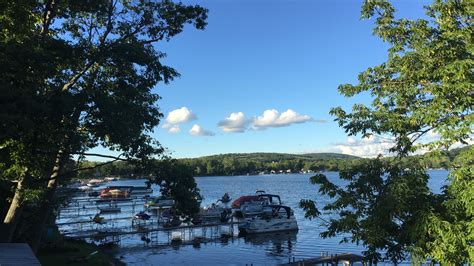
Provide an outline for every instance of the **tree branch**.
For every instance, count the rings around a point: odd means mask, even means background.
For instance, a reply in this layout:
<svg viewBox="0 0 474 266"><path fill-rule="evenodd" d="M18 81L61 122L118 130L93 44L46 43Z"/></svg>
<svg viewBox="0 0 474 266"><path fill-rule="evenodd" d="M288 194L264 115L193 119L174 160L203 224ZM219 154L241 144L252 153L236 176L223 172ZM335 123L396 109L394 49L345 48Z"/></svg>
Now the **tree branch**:
<svg viewBox="0 0 474 266"><path fill-rule="evenodd" d="M50 0L45 6L45 10L43 18L43 27L41 31L41 33L43 36L48 34L50 25L54 14L53 15L54 12L55 0Z"/></svg>
<svg viewBox="0 0 474 266"><path fill-rule="evenodd" d="M125 161L130 161L130 159L122 158L120 158L121 155L118 156L106 155L94 153L90 153L79 152L75 153L69 153L72 154L79 155L90 156L106 158L108 158L116 160Z"/></svg>
<svg viewBox="0 0 474 266"><path fill-rule="evenodd" d="M98 164L93 166L78 168L72 170L61 174L59 176L61 177L66 176L73 173L86 170L91 170L100 167L110 164L114 163L115 162L119 160L117 159L115 160L113 160Z"/></svg>

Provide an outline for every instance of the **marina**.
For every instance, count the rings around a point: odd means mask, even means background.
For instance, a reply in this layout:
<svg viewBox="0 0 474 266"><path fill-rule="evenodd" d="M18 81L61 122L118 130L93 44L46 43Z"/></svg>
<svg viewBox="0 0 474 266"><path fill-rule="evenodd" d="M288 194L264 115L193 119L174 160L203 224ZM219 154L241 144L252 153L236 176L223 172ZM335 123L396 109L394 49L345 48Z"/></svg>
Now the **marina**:
<svg viewBox="0 0 474 266"><path fill-rule="evenodd" d="M268 175L225 177L197 177L196 181L204 197L200 205L204 208L218 203L231 208L233 203L242 196L255 196L257 190L264 190L266 194L279 195L282 205L288 205L294 212L294 216L298 224L298 231L262 233L244 235L239 233L239 227L246 221L234 216L225 224L216 217L212 222L204 222L198 225L183 221L179 226L164 226L168 220L157 215L167 209L146 210L145 203L151 199L160 197L158 186L152 184L153 193L148 195L131 195L130 198L113 200L122 209L120 213L99 214L103 219L99 224L92 221L100 206L108 206L110 201L105 202L99 197L90 198L83 192L75 193L69 200L69 204L60 209L56 223L62 234L70 238L83 239L101 246L110 246L117 257L121 257L124 262L134 264L192 264L197 261L205 261L211 264L226 264L227 260L238 261L237 265L284 264L321 257L326 254L348 254L361 255L364 248L350 243L339 244L340 237L323 239L318 235L324 229L322 221L305 219L303 211L298 207L299 200L314 195L313 188L309 182L309 174L290 174L288 175ZM109 182L117 185L142 186L146 180L124 180ZM143 211L150 216L147 220L136 219L133 217ZM224 205L220 200L226 192L232 199ZM446 171L432 171L433 176L446 176ZM329 178L336 180L338 172L327 172ZM100 190L109 185L105 183L93 189ZM442 185L438 183L432 183L434 190ZM318 202L326 202L326 198L318 198ZM295 187L300 188L296 194L289 191L296 191ZM280 203L275 197L274 204Z"/></svg>
<svg viewBox="0 0 474 266"><path fill-rule="evenodd" d="M270 205L274 203L281 204L280 196L265 193L265 191L257 191L255 195L239 197L231 203L231 198L227 192L214 203L201 208L198 216L189 221L182 221L178 218L170 216L169 211L175 203L173 199L160 196L152 195L153 188L137 185L115 185L114 180L103 180L95 179L88 182L86 186L94 188L84 191L80 189L71 196L65 205L59 210L56 223L62 235L72 239L84 239L100 245L118 245L125 236L139 235L141 240L148 244L165 246L180 243L197 243L236 238L242 235L267 232L290 231L298 231L298 226L290 207L279 205Z"/></svg>

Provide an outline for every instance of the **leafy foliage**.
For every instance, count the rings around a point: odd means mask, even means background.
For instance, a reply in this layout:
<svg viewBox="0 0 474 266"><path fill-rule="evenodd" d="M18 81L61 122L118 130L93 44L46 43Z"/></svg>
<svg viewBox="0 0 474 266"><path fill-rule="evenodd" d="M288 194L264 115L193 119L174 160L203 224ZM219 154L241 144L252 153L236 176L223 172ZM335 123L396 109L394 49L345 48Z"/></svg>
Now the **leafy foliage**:
<svg viewBox="0 0 474 266"><path fill-rule="evenodd" d="M180 215L187 218L191 218L198 213L200 204L198 201L201 197L194 178L192 169L181 163L175 159L164 159L166 160L157 161L153 167L153 171L156 176L152 181L160 186L161 195L175 199L175 204L173 207L173 211L175 215Z"/></svg>
<svg viewBox="0 0 474 266"><path fill-rule="evenodd" d="M334 198L334 202L324 206L322 210L337 215L329 223L322 237L330 237L340 233L347 233L351 236L346 240L363 244L367 249L365 253L369 259L376 261L386 257L394 262L401 261L409 251L414 259L424 260L430 258L443 264L460 264L474 260L474 233L473 163L474 147L470 146L455 156L448 184L441 195L434 195L427 187L426 167L415 157L407 157L410 153L425 147L430 150L447 149L454 144L466 144L472 139L474 114L471 109L474 105L472 86L474 80L472 1L436 0L426 8L428 20L395 19L393 6L386 0L374 1L364 1L362 9L362 18L376 17L375 34L391 45L386 62L358 74L358 85L346 84L339 86L340 93L348 97L367 91L374 97L371 106L355 104L349 114L340 107L332 108L331 113L349 135L385 134L394 136L396 143L391 150L398 156L387 160L378 159L362 161L355 166L341 172L340 177L348 181L348 185L344 187L335 186L323 176L316 176L311 180L320 187L319 192ZM314 217L319 215L316 202L304 199L300 205L307 210L307 216ZM426 142L419 142L429 132L439 133L439 138ZM429 160L439 160L444 152L437 150L428 155Z"/></svg>
<svg viewBox="0 0 474 266"><path fill-rule="evenodd" d="M41 235L42 226L51 207L56 186L63 179L69 159L75 154L83 155L89 149L99 146L122 152L121 157L148 163L151 157L161 154L163 150L159 143L149 134L160 121L162 115L157 105L160 96L153 90L157 84L170 82L179 75L177 71L161 63L166 54L157 49L155 43L169 40L182 31L187 23L201 30L206 26L207 10L199 6L192 6L167 0L159 1L100 0L62 1L22 1L1 1L0 6L0 113L0 169L4 170L0 177L19 181L15 194L17 201L11 204L10 213L19 213L31 191L44 191L42 210L35 234ZM6 218L9 227L14 227L15 214Z"/></svg>

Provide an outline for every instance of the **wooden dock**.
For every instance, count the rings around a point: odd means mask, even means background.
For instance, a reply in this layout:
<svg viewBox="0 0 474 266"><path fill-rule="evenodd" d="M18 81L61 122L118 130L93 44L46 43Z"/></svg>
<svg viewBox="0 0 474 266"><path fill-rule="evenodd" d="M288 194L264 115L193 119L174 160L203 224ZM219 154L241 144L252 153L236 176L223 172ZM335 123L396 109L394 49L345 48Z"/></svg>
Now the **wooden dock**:
<svg viewBox="0 0 474 266"><path fill-rule="evenodd" d="M318 265L323 264L338 265L340 262L344 265L352 265L356 262L360 262L364 264L364 257L362 256L350 253L343 253L345 254L340 254L323 256L297 261L290 262L286 264L280 264L283 266L299 266Z"/></svg>
<svg viewBox="0 0 474 266"><path fill-rule="evenodd" d="M14 266L19 265L26 266L35 265L42 266L38 260L27 243L0 243L0 266Z"/></svg>
<svg viewBox="0 0 474 266"><path fill-rule="evenodd" d="M92 230L88 231L67 233L62 234L71 238L79 239L90 238L99 235L103 237L110 236L115 236L137 234L141 234L153 232L164 232L178 230L184 230L188 229L189 230L203 228L223 226L228 226L232 227L235 225L241 224L243 222L229 222L227 223L209 223L198 225L188 225L173 227L166 227L144 228L140 230L134 230L130 231L124 230L116 230L122 228L105 228L107 229L102 231L96 230Z"/></svg>

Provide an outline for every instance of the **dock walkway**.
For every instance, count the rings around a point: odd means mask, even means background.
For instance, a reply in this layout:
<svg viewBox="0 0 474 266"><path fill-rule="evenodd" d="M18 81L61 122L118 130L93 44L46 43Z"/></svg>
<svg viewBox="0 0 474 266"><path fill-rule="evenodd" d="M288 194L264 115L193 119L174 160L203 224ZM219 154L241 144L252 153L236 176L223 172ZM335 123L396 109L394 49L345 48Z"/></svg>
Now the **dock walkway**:
<svg viewBox="0 0 474 266"><path fill-rule="evenodd" d="M105 230L92 230L79 232L65 233L62 234L72 238L78 239L89 238L99 235L103 237L110 236L115 236L135 234L141 234L153 232L163 232L177 230L193 229L213 227L222 226L228 226L232 227L235 225L241 224L243 222L230 222L226 223L209 223L198 225L188 225L173 227L162 227L142 228L139 230L116 230L121 228L108 228Z"/></svg>
<svg viewBox="0 0 474 266"><path fill-rule="evenodd" d="M364 263L364 257L362 256L350 253L345 253L343 254L339 254L327 256L322 256L298 261L290 262L286 264L281 264L281 266L301 266L316 265L323 264L338 265L340 262L344 265L352 265L356 262L362 262L363 265Z"/></svg>
<svg viewBox="0 0 474 266"><path fill-rule="evenodd" d="M38 260L27 243L0 243L0 266L8 266L19 265L26 266L35 265L42 266Z"/></svg>

